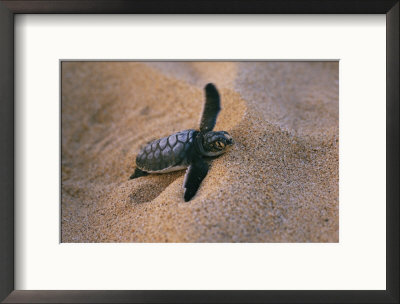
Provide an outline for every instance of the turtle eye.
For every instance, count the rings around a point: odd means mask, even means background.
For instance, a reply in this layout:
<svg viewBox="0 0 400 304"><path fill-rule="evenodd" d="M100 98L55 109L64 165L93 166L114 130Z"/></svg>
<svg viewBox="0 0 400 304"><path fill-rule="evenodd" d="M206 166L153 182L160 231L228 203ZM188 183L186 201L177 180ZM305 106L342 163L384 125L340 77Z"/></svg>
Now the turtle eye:
<svg viewBox="0 0 400 304"><path fill-rule="evenodd" d="M225 143L221 141L216 141L215 146L216 144L216 147L221 149L225 148Z"/></svg>

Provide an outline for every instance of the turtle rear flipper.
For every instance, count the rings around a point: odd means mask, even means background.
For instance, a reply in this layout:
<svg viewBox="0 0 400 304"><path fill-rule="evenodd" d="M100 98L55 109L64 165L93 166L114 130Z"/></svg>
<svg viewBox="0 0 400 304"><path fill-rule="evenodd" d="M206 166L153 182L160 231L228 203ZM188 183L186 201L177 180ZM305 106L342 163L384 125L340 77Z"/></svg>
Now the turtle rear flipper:
<svg viewBox="0 0 400 304"><path fill-rule="evenodd" d="M205 92L206 98L202 115L200 123L200 131L204 133L212 131L216 123L217 118L218 114L221 109L220 104L220 97L218 92L215 86L211 82L205 86Z"/></svg>
<svg viewBox="0 0 400 304"><path fill-rule="evenodd" d="M140 170L139 168L135 168L135 170L133 174L131 175L129 179L132 179L144 176L146 176L150 173Z"/></svg>
<svg viewBox="0 0 400 304"><path fill-rule="evenodd" d="M203 159L199 158L192 162L192 163L188 168L185 176L184 185L185 190L184 191L184 198L185 202L189 201L196 193L203 179L204 179L208 172L208 164Z"/></svg>

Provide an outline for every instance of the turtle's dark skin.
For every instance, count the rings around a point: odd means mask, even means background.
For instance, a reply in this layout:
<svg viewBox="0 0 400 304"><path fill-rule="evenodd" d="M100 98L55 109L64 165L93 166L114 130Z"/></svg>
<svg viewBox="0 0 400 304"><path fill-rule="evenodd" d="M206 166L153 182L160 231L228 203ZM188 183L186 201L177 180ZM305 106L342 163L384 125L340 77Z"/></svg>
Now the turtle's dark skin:
<svg viewBox="0 0 400 304"><path fill-rule="evenodd" d="M216 87L210 83L205 86L205 91L206 99L200 123L199 130L188 129L150 142L139 152L136 158L136 168L130 179L145 176L151 173L165 173L178 170L187 169L184 182L184 199L186 202L193 198L206 175L208 171L208 164L206 160L209 157L214 157L220 155L226 151L234 142L231 136L226 131L212 131L216 123L218 114L221 109L220 104L220 97Z"/></svg>

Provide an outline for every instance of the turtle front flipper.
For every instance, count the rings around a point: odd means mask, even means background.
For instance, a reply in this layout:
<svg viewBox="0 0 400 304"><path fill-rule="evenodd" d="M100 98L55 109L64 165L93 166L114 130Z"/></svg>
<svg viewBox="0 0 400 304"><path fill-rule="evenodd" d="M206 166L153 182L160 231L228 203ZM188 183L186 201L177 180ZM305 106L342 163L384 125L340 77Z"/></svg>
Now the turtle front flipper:
<svg viewBox="0 0 400 304"><path fill-rule="evenodd" d="M216 123L217 117L220 110L221 110L220 105L220 97L218 91L215 86L211 82L205 86L205 94L206 98L202 115L200 123L200 131L204 133L212 131Z"/></svg>
<svg viewBox="0 0 400 304"><path fill-rule="evenodd" d="M208 173L208 164L201 158L194 160L188 168L186 173L183 187L185 188L184 193L184 199L186 203L191 200L196 193L202 181Z"/></svg>
<svg viewBox="0 0 400 304"><path fill-rule="evenodd" d="M136 167L134 172L130 177L130 179L132 179L148 175L150 173L140 170L142 169L137 168Z"/></svg>

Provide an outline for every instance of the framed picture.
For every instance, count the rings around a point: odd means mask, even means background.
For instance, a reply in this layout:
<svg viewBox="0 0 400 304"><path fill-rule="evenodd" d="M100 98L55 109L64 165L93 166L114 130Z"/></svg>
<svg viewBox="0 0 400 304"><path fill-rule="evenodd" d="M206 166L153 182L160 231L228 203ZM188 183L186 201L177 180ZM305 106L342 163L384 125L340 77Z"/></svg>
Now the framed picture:
<svg viewBox="0 0 400 304"><path fill-rule="evenodd" d="M1 177L1 299L6 303L53 303L207 302L292 303L324 302L398 303L398 206L399 60L399 1L296 2L272 1L239 3L107 1L0 1Z"/></svg>

